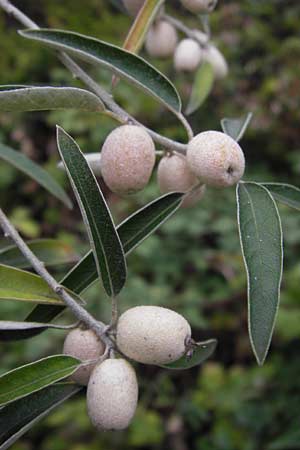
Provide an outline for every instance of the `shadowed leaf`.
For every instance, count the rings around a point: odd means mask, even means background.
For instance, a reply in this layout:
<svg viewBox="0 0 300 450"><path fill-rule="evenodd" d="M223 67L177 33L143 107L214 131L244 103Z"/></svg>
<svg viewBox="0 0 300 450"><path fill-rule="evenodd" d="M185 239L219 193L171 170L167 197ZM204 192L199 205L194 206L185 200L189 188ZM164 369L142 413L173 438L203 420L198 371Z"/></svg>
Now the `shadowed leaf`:
<svg viewBox="0 0 300 450"><path fill-rule="evenodd" d="M0 450L5 450L11 446L18 439L31 428L40 420L52 411L55 407L59 405L82 389L82 387L72 383L59 383L47 387L26 397L9 404L0 410Z"/></svg>

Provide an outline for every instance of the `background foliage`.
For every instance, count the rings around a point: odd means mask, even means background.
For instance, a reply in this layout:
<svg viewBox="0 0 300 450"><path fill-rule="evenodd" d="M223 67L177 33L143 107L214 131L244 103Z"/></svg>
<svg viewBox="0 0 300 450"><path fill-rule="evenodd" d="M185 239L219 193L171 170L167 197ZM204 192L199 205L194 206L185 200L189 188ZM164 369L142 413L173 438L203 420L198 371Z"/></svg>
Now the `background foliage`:
<svg viewBox="0 0 300 450"><path fill-rule="evenodd" d="M156 304L170 307L185 315L192 325L196 339L218 337L219 343L214 357L200 368L184 372L168 372L155 367L137 366L141 389L139 410L131 427L126 432L100 434L92 428L86 414L84 397L80 395L58 409L13 446L13 450L114 449L118 448L227 450L300 449L299 413L300 387L299 375L300 297L300 214L281 205L285 241L285 266L281 305L270 354L263 368L257 367L251 352L246 325L246 282L237 234L234 189L223 191L211 189L196 208L179 212L129 257L129 280L120 300L122 311L137 304ZM229 62L231 76L215 85L211 96L191 120L194 130L218 129L221 117L239 116L250 110L254 112L254 118L242 143L247 159L246 179L289 182L299 185L300 157L299 149L300 53L299 23L300 5L296 0L278 0L263 2L257 0L219 1L220 5L212 16L212 32ZM106 135L116 124L109 119L87 113L65 112L0 114L0 139L40 163L67 187L67 177L55 168L58 158L55 140L55 123L59 124L75 137L85 152L98 151ZM0 204L26 238L57 237L74 246L82 255L88 246L78 208L70 212L34 183L7 164L0 162ZM20 0L15 2L41 25L78 31L118 44L124 41L131 20L106 1L96 0L75 0L35 2ZM0 12L0 47L1 61L0 84L35 82L61 85L73 83L72 78L51 53L17 35L15 22ZM185 137L175 118L156 103L122 81L116 91L119 101L140 120L161 133L179 140ZM19 365L60 351L64 334L59 331L49 331L28 341L1 345L1 373ZM122 200L104 189L117 222L159 194L154 175L151 185L143 193ZM86 292L91 312L104 319L108 317L109 309L104 292L98 284ZM191 86L188 76L175 77L171 62L152 61L175 81L185 101ZM1 319L22 319L29 306L20 303L0 302ZM111 78L108 72L97 70L93 75L109 86ZM199 24L187 14L185 18L193 28ZM185 14L173 0L178 15Z"/></svg>

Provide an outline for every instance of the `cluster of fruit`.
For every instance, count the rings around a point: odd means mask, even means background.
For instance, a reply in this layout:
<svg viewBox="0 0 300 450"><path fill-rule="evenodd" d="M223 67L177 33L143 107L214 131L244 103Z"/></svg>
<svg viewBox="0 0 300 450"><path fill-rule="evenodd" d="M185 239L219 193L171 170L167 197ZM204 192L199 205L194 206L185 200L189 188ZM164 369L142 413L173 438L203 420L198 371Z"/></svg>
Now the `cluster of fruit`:
<svg viewBox="0 0 300 450"><path fill-rule="evenodd" d="M203 197L205 190L205 185L219 187L226 187L237 183L243 175L245 166L244 154L239 144L226 134L216 131L206 131L197 135L188 143L186 155L175 152L168 152L158 163L157 178L161 193L166 193L174 191L187 193L182 206L192 206ZM101 153L101 174L106 184L113 192L122 195L138 192L146 186L154 168L156 156L154 143L146 130L139 126L133 125L124 125L117 128L110 133L104 142Z"/></svg>
<svg viewBox="0 0 300 450"><path fill-rule="evenodd" d="M101 430L120 430L126 428L132 420L136 409L138 397L138 385L135 371L131 364L124 358L115 358L105 359L104 352L105 346L92 330L76 328L66 336L63 353L81 359L83 365L72 376L73 381L87 386L87 406L88 414L95 427ZM145 364L163 365L177 360L188 352L191 339L191 327L184 317L173 311L166 308L154 306L139 306L128 310L120 316L116 332L116 345L121 354L135 361Z"/></svg>
<svg viewBox="0 0 300 450"><path fill-rule="evenodd" d="M191 30L190 37L183 39L178 42L178 34L173 24L163 18L158 18L148 32L145 42L145 47L147 52L151 57L164 59L165 58L173 57L174 61L174 66L177 71L189 72L193 72L204 62L208 62L213 68L215 78L218 79L224 78L228 72L228 68L227 63L224 57L217 47L210 42L206 34L198 30ZM210 13L215 7L217 2L214 0L181 0L182 5L191 12L195 14L199 14ZM132 16L137 14L143 4L144 0L124 0L125 7Z"/></svg>

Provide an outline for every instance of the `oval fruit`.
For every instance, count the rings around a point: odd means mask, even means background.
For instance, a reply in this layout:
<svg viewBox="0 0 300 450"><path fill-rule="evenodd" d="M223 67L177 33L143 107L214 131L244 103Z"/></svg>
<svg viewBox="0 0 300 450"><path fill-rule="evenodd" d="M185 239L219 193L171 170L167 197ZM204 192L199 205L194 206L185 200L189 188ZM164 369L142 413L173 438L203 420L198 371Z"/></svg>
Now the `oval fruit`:
<svg viewBox="0 0 300 450"><path fill-rule="evenodd" d="M91 329L83 330L85 329L75 328L68 333L65 339L63 349L63 353L74 357L84 362L85 361L98 359L105 352L105 345L96 335ZM78 384L87 385L90 375L96 364L96 362L78 368L71 376L70 378Z"/></svg>
<svg viewBox="0 0 300 450"><path fill-rule="evenodd" d="M240 180L244 173L245 165L245 159L242 149L236 141L226 134L218 131L206 131L197 135L189 142L187 150L187 160L191 171L198 177L200 181L208 185L219 187L226 187L235 184Z"/></svg>
<svg viewBox="0 0 300 450"><path fill-rule="evenodd" d="M103 144L101 155L101 172L104 180L108 187L114 192L123 195L137 192L143 189L147 184L152 173L155 162L155 146L150 136L143 128L133 125L125 125L117 128L110 133Z"/></svg>
<svg viewBox="0 0 300 450"><path fill-rule="evenodd" d="M130 423L135 413L138 397L138 387L136 375L134 370L130 363L123 359L108 359L96 366L91 375L87 390L87 406L88 414L94 426L100 430L121 430L126 428Z"/></svg>
<svg viewBox="0 0 300 450"><path fill-rule="evenodd" d="M117 345L123 354L136 361L146 364L165 364L179 359L186 351L186 339L190 338L191 334L191 329L189 324L183 316L169 309L156 306L138 306L128 310L120 316L117 327Z"/></svg>

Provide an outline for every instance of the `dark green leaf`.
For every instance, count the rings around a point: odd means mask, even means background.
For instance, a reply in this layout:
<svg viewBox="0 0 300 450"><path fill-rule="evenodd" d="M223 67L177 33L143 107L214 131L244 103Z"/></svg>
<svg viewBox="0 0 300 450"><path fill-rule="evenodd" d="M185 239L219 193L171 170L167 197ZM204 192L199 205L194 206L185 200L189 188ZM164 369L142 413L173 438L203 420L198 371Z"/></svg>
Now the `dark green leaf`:
<svg viewBox="0 0 300 450"><path fill-rule="evenodd" d="M0 377L0 406L1 406L19 399L28 395L71 375L78 368L81 363L78 359L65 355L54 355L18 368L6 373Z"/></svg>
<svg viewBox="0 0 300 450"><path fill-rule="evenodd" d="M223 132L227 134L232 137L232 138L238 142L241 140L245 132L246 131L251 120L253 115L252 113L249 113L239 118L223 118L221 121L221 125Z"/></svg>
<svg viewBox="0 0 300 450"><path fill-rule="evenodd" d="M295 209L300 210L300 190L299 188L289 184L279 183L260 183L265 187L266 187L273 197L278 201Z"/></svg>
<svg viewBox="0 0 300 450"><path fill-rule="evenodd" d="M65 192L57 182L43 169L20 152L14 150L0 143L0 158L20 170L33 179L66 205L70 208L72 207L72 203L69 198Z"/></svg>
<svg viewBox="0 0 300 450"><path fill-rule="evenodd" d="M40 420L52 411L55 407L59 405L82 389L83 388L72 383L60 383L50 386L7 405L0 410L0 450L5 450L9 447Z"/></svg>
<svg viewBox="0 0 300 450"><path fill-rule="evenodd" d="M37 332L41 332L50 328L55 329L65 330L73 327L73 325L69 326L50 324L31 322L26 322L4 321L0 321L0 341L10 341L24 339L28 338L27 331L29 330L33 330Z"/></svg>
<svg viewBox="0 0 300 450"><path fill-rule="evenodd" d="M33 86L19 87L15 88L14 86L0 86L0 111L20 112L25 111L55 110L58 109L77 109L92 112L100 112L105 109L104 105L100 99L94 94L86 90L72 87L37 87Z"/></svg>
<svg viewBox="0 0 300 450"><path fill-rule="evenodd" d="M36 256L47 266L59 265L72 263L78 260L78 256L74 251L70 245L62 241L53 239L39 239L37 240L30 241L26 243ZM19 268L26 268L30 267L30 264L15 245L11 245L0 249L0 264L10 265Z"/></svg>
<svg viewBox="0 0 300 450"><path fill-rule="evenodd" d="M94 175L75 141L62 129L58 126L57 131L57 139L59 151L69 177L80 208L85 225L87 230L99 277L101 277L106 291L109 296L115 296L120 292L126 280L126 263L122 245L111 216L102 193Z"/></svg>
<svg viewBox="0 0 300 450"><path fill-rule="evenodd" d="M36 40L58 50L62 50L85 61L95 64L99 64L107 68L120 77L141 88L146 92L150 94L170 109L178 113L181 109L181 101L175 88L169 80L165 76L139 56L135 55L120 48L102 41L76 33L67 31L46 29L41 29L37 30L31 30L19 31L23 37Z"/></svg>
<svg viewBox="0 0 300 450"><path fill-rule="evenodd" d="M167 220L179 207L181 203L183 194L177 193L171 193L162 196L150 203L133 214L122 222L117 228L122 244L126 249L126 254L128 254L138 245ZM60 283L79 294L99 278L91 250L81 260L76 266L71 269ZM29 315L26 320L49 322L63 311L64 307L58 306L38 305ZM29 330L28 337L38 334ZM143 229L143 233L140 233L141 229Z"/></svg>
<svg viewBox="0 0 300 450"><path fill-rule="evenodd" d="M250 339L254 353L259 364L263 364L269 348L272 336L279 304L279 297L282 274L283 258L282 233L280 217L275 203L271 195L266 188L256 183L242 182L237 187L238 221L241 245L248 279L248 319Z"/></svg>
<svg viewBox="0 0 300 450"><path fill-rule="evenodd" d="M214 81L214 72L210 63L204 62L199 68L196 73L192 91L187 108L185 114L189 115L196 111L205 101L209 95L212 89Z"/></svg>
<svg viewBox="0 0 300 450"><path fill-rule="evenodd" d="M172 363L168 364L162 365L162 367L170 369L175 369L182 370L189 369L193 367L201 364L212 355L215 350L217 344L217 340L211 339L206 341L197 343L197 347L195 348L191 357L184 356L178 360Z"/></svg>

